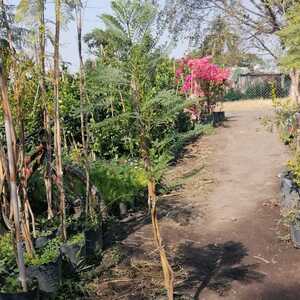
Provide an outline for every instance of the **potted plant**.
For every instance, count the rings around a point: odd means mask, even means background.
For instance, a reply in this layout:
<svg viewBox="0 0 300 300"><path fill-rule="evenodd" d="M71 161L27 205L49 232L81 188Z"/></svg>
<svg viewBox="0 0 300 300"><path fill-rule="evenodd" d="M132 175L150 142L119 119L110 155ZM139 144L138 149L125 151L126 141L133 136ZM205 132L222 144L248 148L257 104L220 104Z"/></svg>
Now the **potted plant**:
<svg viewBox="0 0 300 300"><path fill-rule="evenodd" d="M60 249L62 254L67 260L71 269L73 272L77 270L81 263L83 262L86 255L85 242L85 238L84 234L81 232L79 233L74 235L65 243L61 245Z"/></svg>
<svg viewBox="0 0 300 300"><path fill-rule="evenodd" d="M84 232L85 242L86 255L89 256L93 256L98 255L102 252L103 246L103 233L101 223L100 223L96 221L90 220L87 227Z"/></svg>
<svg viewBox="0 0 300 300"><path fill-rule="evenodd" d="M48 231L46 232L42 232L38 237L34 239L34 248L36 249L40 249L46 246L48 242L52 239L56 237L57 234L56 231Z"/></svg>
<svg viewBox="0 0 300 300"><path fill-rule="evenodd" d="M60 239L57 237L48 242L45 247L39 250L33 258L26 256L27 272L31 280L32 279L36 279L38 283L39 289L43 292L51 294L57 292L61 282L61 262L60 247L61 243Z"/></svg>
<svg viewBox="0 0 300 300"><path fill-rule="evenodd" d="M282 221L285 225L290 227L290 231L291 239L295 248L300 248L300 214L299 205L295 203L295 206L291 208L283 208L281 211Z"/></svg>
<svg viewBox="0 0 300 300"><path fill-rule="evenodd" d="M280 204L282 208L290 208L294 207L299 199L299 192L297 187L292 178L291 173L292 172L283 172L280 176L280 184L281 196L281 200Z"/></svg>
<svg viewBox="0 0 300 300"><path fill-rule="evenodd" d="M230 74L230 71L217 65L212 62L212 57L208 56L209 57L197 58L185 58L180 60L176 72L176 76L177 82L182 82L182 86L181 91L191 98L195 97L204 100L203 111L212 117L214 124L217 124L225 120L225 111L220 111L218 112L214 111L215 106L224 99L224 95Z"/></svg>
<svg viewBox="0 0 300 300"><path fill-rule="evenodd" d="M300 219L296 222L292 224L291 224L290 228L291 232L291 239L295 248L300 248Z"/></svg>
<svg viewBox="0 0 300 300"><path fill-rule="evenodd" d="M0 236L0 300L19 299L36 299L34 298L29 298L31 293L25 293L21 292L20 287L20 283L18 279L18 276L16 260L14 255L14 251L13 246L12 237L11 233L8 232Z"/></svg>
<svg viewBox="0 0 300 300"><path fill-rule="evenodd" d="M291 234L291 239L293 243L296 248L300 248L300 209L299 196L300 176L300 158L299 153L296 153L295 157L289 161L288 166L288 172L283 173L281 176L281 181L282 203L282 209L281 213L283 217L283 221L289 225Z"/></svg>
<svg viewBox="0 0 300 300"><path fill-rule="evenodd" d="M300 212L298 208L291 212L294 216L293 220L290 225L290 227L291 239L295 248L300 248Z"/></svg>
<svg viewBox="0 0 300 300"><path fill-rule="evenodd" d="M25 292L13 293L0 293L0 300L29 300L40 299L39 292L38 290L34 290L34 291Z"/></svg>

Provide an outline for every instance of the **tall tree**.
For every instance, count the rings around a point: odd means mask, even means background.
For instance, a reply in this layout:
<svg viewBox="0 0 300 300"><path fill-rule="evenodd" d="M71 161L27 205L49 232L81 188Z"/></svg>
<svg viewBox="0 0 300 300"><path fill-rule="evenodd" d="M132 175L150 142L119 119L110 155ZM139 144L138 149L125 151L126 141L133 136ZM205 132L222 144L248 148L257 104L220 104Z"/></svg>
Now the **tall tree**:
<svg viewBox="0 0 300 300"><path fill-rule="evenodd" d="M54 62L53 66L54 80L54 86L55 108L55 116L54 121L55 125L54 142L55 150L56 172L56 183L58 188L60 205L60 213L61 227L62 239L65 240L67 236L66 231L66 224L65 201L65 195L63 183L63 177L62 154L62 143L61 132L59 98L60 69L59 62L60 37L61 23L61 0L55 0L55 29L54 52Z"/></svg>
<svg viewBox="0 0 300 300"><path fill-rule="evenodd" d="M85 113L86 98L85 83L85 75L83 58L82 53L82 30L83 6L81 0L79 0L75 3L75 7L77 30L78 53L80 65L79 75L80 79L79 85L80 93L80 109L81 131L82 144L83 148L84 164L86 175L86 189L85 210L86 216L89 212L90 203L90 179L88 151L88 144L87 121L87 117Z"/></svg>
<svg viewBox="0 0 300 300"><path fill-rule="evenodd" d="M45 53L46 41L46 36L45 13L45 0L38 0L39 23L39 68L41 92L41 96L43 104L44 126L46 134L47 139L47 143L46 168L44 176L48 209L47 211L48 215L48 219L51 219L53 217L52 204L52 173L51 169L52 153L52 138L50 121L50 117L48 103L46 87Z"/></svg>
<svg viewBox="0 0 300 300"><path fill-rule="evenodd" d="M39 84L40 88L41 100L40 106L43 114L44 122L44 127L46 135L47 141L46 140L47 147L46 162L46 166L44 174L44 179L46 192L46 196L48 208L47 212L49 220L53 217L52 202L52 174L51 170L52 150L52 138L50 121L49 106L49 100L47 99L46 82L45 57L46 45L46 34L45 11L45 6L46 0L37 0L33 1L25 0L20 0L17 9L17 20L28 20L31 25L33 22L35 27L33 31L38 27L36 38L38 46L37 65L39 77Z"/></svg>
<svg viewBox="0 0 300 300"><path fill-rule="evenodd" d="M166 251L160 232L157 214L157 189L158 164L163 162L165 157L161 155L159 163L155 159L155 154L159 156L156 151L155 144L154 132L160 132L160 136L163 134L160 125L165 124L166 120L158 119L163 111L165 118L170 120L169 115L166 111L167 104L170 103L170 99L155 98L154 75L157 62L161 56L161 52L157 48L157 40L152 36L153 30L157 15L157 11L151 1L125 0L117 0L112 2L113 15L103 14L101 18L106 26L106 30L93 36L95 42L100 37L98 45L102 45L102 37L107 38L107 43L113 45L115 51L111 54L113 57L111 63L119 68L122 74L125 74L127 89L127 99L130 110L121 112L121 116L111 113L111 120L118 120L130 115L130 121L132 125L130 129L131 133L134 138L139 151L139 158L143 165L148 177L148 203L151 213L152 227L154 243L158 250L160 257L164 280L165 287L168 295L168 299L172 300L174 297L173 291L174 277L173 271L168 259ZM169 113L174 111L168 106ZM172 95L171 100L176 98Z"/></svg>
<svg viewBox="0 0 300 300"><path fill-rule="evenodd" d="M292 84L291 89L291 96L298 104L300 99L299 85L300 65L300 56L299 52L300 46L299 32L300 28L300 4L297 4L291 8L287 14L287 21L286 25L278 34L282 40L286 48L283 56L280 61L281 65L286 69L290 70L290 76L293 80L294 84Z"/></svg>
<svg viewBox="0 0 300 300"><path fill-rule="evenodd" d="M297 3L297 0L239 0L235 1L227 0L167 0L166 7L169 23L169 28L177 37L181 34L188 34L192 42L198 42L205 37L207 21L216 14L223 14L233 24L239 27L242 31L243 37L249 46L254 47L261 53L270 56L276 63L284 47L284 43L278 38L277 34L285 25L286 12ZM294 92L299 93L299 72L296 70L291 70L290 75L292 83L291 96L293 96ZM202 32L199 28L203 28Z"/></svg>
<svg viewBox="0 0 300 300"><path fill-rule="evenodd" d="M208 28L208 31L200 45L196 45L196 50L192 52L199 56L212 56L215 63L219 65L228 66L238 66L242 67L246 66L248 67L258 63L259 59L257 55L245 50L242 42L241 35L237 28L232 27L227 18L221 15L217 15L213 20Z"/></svg>
<svg viewBox="0 0 300 300"><path fill-rule="evenodd" d="M205 36L207 25L212 16L220 14L224 15L231 23L239 26L242 30L245 38L260 50L265 52L277 59L277 54L276 49L271 46L276 38L275 33L281 29L284 24L284 19L286 11L294 4L295 0L249 0L239 0L235 1L223 0L177 0L173 1L169 0L166 3L166 11L169 17L168 21L169 29L177 35L188 33L188 37L197 42Z"/></svg>

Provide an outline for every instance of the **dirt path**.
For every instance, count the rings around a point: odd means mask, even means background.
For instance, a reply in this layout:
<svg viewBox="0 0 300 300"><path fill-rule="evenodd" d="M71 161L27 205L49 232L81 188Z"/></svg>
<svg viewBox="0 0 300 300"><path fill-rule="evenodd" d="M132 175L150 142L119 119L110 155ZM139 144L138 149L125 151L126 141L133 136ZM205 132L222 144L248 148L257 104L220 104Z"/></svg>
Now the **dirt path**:
<svg viewBox="0 0 300 300"><path fill-rule="evenodd" d="M162 197L160 219L162 234L176 272L176 300L300 300L300 250L294 249L290 243L279 240L279 208L277 204L280 195L278 175L285 166L288 159L288 149L282 145L277 133L268 131L262 124L261 118L272 113L271 102L252 101L248 102L227 104L225 109L229 120L212 135L203 137L188 146L182 159L170 169L166 177L167 183L175 188L171 193ZM162 283L157 251L153 250L151 227L149 218L142 217L129 226L131 232L123 242L123 246L129 250L127 260L141 279L139 284L130 285L127 291L124 285L120 290L131 297L122 297L129 300L156 299L165 299L155 295L157 287L161 291ZM151 258L144 264L145 258ZM127 226L124 231L128 234ZM140 259L141 263L135 263Z"/></svg>
<svg viewBox="0 0 300 300"><path fill-rule="evenodd" d="M189 146L186 155L179 164L170 171L168 180L182 183L182 189L171 197L169 207L174 203L183 208L183 213L168 221L164 220L162 227L168 243L181 243L180 249L176 256L187 272L187 276L177 290L182 290L188 299L213 300L217 299L260 300L279 300L300 299L300 250L296 250L289 244L279 240L278 233L279 208L276 204L279 196L279 182L278 175L283 168L288 158L287 150L281 143L276 133L271 133L263 126L260 118L272 112L271 105L253 102L241 104L231 104L226 109L230 118L223 128L218 128L215 134L201 139Z"/></svg>

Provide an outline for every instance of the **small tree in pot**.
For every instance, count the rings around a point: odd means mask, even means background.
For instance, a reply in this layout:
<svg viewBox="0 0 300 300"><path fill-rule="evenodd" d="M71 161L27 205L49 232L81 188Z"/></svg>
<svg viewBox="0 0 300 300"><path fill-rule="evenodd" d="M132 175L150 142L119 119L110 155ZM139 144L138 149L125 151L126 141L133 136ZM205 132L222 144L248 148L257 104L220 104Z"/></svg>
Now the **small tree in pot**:
<svg viewBox="0 0 300 300"><path fill-rule="evenodd" d="M212 113L215 106L217 102L221 101L225 91L226 84L230 74L229 70L220 67L212 63L212 57L206 57L202 58L184 58L179 61L177 70L176 71L176 77L178 82L181 82L181 91L190 97L195 97L205 101L200 101L202 109L207 113Z"/></svg>

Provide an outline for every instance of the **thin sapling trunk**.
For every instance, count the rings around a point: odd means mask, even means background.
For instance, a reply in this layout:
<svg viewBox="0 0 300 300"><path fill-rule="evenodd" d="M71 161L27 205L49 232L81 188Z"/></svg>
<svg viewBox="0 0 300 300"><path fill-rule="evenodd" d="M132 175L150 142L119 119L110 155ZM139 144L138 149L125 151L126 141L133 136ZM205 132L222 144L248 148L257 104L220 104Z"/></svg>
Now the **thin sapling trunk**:
<svg viewBox="0 0 300 300"><path fill-rule="evenodd" d="M65 196L63 182L62 160L61 131L60 119L59 96L59 83L60 79L59 60L59 48L60 38L61 16L61 0L55 0L55 32L54 55L54 86L55 108L55 143L56 169L56 181L58 189L59 194L60 206L60 215L61 227L62 239L66 241L66 224L65 201Z"/></svg>
<svg viewBox="0 0 300 300"><path fill-rule="evenodd" d="M43 102L44 127L46 134L46 143L47 147L46 160L46 168L44 174L44 180L46 192L47 206L47 213L48 219L52 219L54 215L52 208L52 174L51 170L52 152L52 138L50 121L50 117L48 109L47 97L46 92L46 85L45 58L45 47L46 43L45 32L45 0L39 0L39 47L39 70L40 80L41 94L41 98Z"/></svg>

